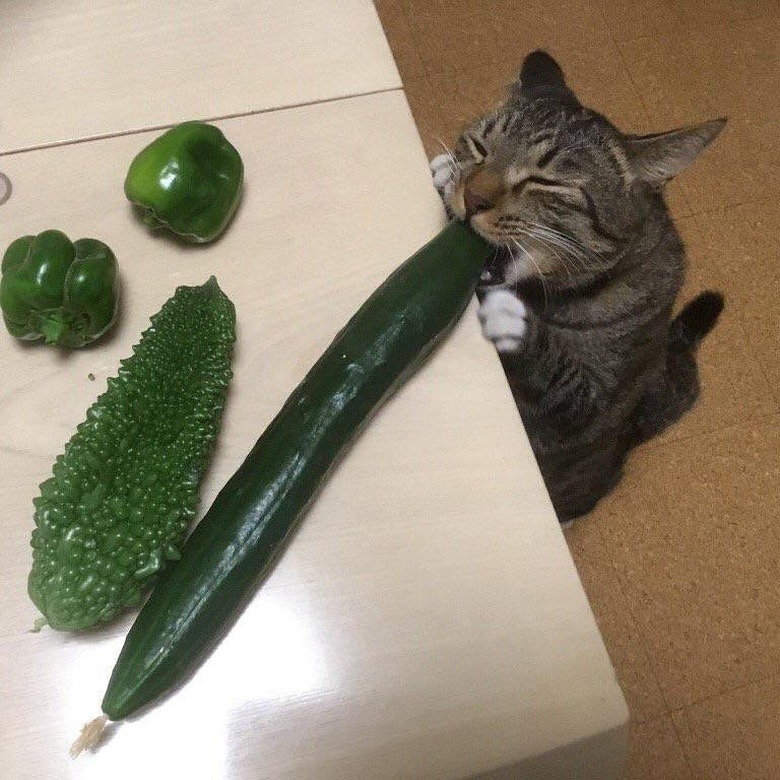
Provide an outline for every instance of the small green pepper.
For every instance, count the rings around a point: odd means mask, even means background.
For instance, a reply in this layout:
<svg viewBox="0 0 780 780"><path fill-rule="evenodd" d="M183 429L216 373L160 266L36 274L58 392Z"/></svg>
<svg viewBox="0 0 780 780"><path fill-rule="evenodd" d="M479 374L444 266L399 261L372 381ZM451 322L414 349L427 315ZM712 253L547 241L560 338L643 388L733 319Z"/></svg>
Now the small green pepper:
<svg viewBox="0 0 780 780"><path fill-rule="evenodd" d="M202 122L190 121L173 127L142 150L132 161L124 185L125 194L130 201L145 210L144 221L153 228L166 227L186 240L197 243L208 242L218 237L228 224L240 200L243 180L243 163L239 154L218 128Z"/></svg>
<svg viewBox="0 0 780 780"><path fill-rule="evenodd" d="M117 261L110 247L97 239L83 238L72 243L65 234L56 230L47 230L36 236L24 236L11 243L2 259L2 276L0 280L0 307L6 327L13 337L26 340L44 339L46 343L66 348L77 348L94 341L106 332L114 322L118 308L119 286Z"/></svg>

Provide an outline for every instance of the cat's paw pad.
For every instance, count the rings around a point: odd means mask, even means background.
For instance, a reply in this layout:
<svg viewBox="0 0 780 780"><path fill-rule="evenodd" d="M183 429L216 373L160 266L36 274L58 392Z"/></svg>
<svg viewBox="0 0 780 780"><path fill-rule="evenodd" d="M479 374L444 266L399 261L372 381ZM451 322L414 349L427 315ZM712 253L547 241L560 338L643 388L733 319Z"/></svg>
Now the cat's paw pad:
<svg viewBox="0 0 780 780"><path fill-rule="evenodd" d="M525 336L528 328L528 312L524 303L514 294L508 290L502 289L488 292L485 296L478 310L478 317L482 327L483 336L495 344L496 350L502 353L517 351Z"/></svg>
<svg viewBox="0 0 780 780"><path fill-rule="evenodd" d="M436 156L430 162L430 168L434 185L441 195L445 195L449 187L453 186L456 176L456 165L451 156L443 153Z"/></svg>

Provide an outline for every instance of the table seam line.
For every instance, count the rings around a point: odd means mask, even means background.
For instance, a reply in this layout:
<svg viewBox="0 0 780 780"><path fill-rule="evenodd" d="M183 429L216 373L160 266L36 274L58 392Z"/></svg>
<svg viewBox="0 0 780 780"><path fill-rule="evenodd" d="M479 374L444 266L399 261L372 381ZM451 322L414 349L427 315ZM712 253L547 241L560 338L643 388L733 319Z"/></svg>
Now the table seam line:
<svg viewBox="0 0 780 780"><path fill-rule="evenodd" d="M217 115L198 119L204 122L213 122L279 112L294 109L349 100L394 92L404 93L403 85L395 87L389 87L357 93L271 107ZM174 126L180 122L168 122L136 128L111 132L59 141L47 142L0 151L0 158L20 154L73 145L168 129Z"/></svg>

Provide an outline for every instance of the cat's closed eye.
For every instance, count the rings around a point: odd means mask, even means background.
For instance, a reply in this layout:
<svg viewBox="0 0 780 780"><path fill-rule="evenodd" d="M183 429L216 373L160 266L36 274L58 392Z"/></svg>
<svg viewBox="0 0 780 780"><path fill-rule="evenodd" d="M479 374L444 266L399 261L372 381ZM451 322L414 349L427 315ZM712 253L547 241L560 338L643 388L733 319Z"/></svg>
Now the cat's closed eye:
<svg viewBox="0 0 780 780"><path fill-rule="evenodd" d="M521 193L525 189L528 184L533 184L550 187L558 187L565 186L562 182L546 177L532 175L524 178L512 186L512 192L516 195Z"/></svg>
<svg viewBox="0 0 780 780"><path fill-rule="evenodd" d="M469 150L475 163L482 163L488 156L488 151L483 141L474 135L466 134L464 138L465 143Z"/></svg>

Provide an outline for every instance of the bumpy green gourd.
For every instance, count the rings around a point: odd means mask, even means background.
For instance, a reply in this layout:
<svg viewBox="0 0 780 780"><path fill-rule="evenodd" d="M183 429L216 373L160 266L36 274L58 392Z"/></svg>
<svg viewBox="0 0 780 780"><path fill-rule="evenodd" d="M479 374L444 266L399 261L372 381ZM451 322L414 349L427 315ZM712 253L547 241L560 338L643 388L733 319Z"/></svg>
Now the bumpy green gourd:
<svg viewBox="0 0 780 780"><path fill-rule="evenodd" d="M36 528L32 532L33 564L28 583L28 594L54 629L79 630L113 618L121 609L139 604L143 592L167 561L177 559L181 541L197 507L199 488L219 427L226 389L231 377L230 363L235 335L235 309L213 277L201 287L181 287L154 317L129 358L122 360L117 376L108 380L107 390L97 399L53 466L53 476L40 485L41 495L34 500Z"/></svg>

